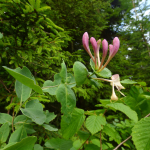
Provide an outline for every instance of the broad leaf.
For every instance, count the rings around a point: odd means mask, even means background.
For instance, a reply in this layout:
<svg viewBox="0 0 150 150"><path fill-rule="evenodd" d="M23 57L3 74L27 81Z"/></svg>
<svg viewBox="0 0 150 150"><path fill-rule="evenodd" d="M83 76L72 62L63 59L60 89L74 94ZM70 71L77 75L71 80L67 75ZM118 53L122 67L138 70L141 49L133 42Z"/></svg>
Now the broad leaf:
<svg viewBox="0 0 150 150"><path fill-rule="evenodd" d="M93 134L97 133L98 132L102 129L103 129L103 126L101 126L106 124L106 119L104 117L100 116L92 115L94 116L90 116L86 119L86 123L85 124L87 129Z"/></svg>
<svg viewBox="0 0 150 150"><path fill-rule="evenodd" d="M40 125L41 125L45 122L46 118L46 116L43 111L38 110L34 108L28 108L24 109L21 109L22 113L26 116L30 118L36 123Z"/></svg>
<svg viewBox="0 0 150 150"><path fill-rule="evenodd" d="M14 131L11 135L9 141L9 143L18 142L20 142L22 139L27 137L27 134L25 129L24 126L21 126L21 127Z"/></svg>
<svg viewBox="0 0 150 150"><path fill-rule="evenodd" d="M84 67L86 66L81 63L82 62L76 61L73 66L74 76L75 76L76 84L79 86L83 84L87 78L88 74L88 71L86 67Z"/></svg>
<svg viewBox="0 0 150 150"><path fill-rule="evenodd" d="M67 118L69 117L64 115L62 118L61 123L61 130L64 138L68 139L74 135L81 127L85 119L84 112L84 110L76 108L75 108L72 114L71 118Z"/></svg>
<svg viewBox="0 0 150 150"><path fill-rule="evenodd" d="M31 100L27 102L25 107L27 108L31 108L36 109L42 111L43 111L43 107L41 103L40 104L39 100L35 99L37 100Z"/></svg>
<svg viewBox="0 0 150 150"><path fill-rule="evenodd" d="M100 150L100 149L97 145L91 144L87 144L85 148L85 150Z"/></svg>
<svg viewBox="0 0 150 150"><path fill-rule="evenodd" d="M34 145L34 150L43 150L43 147L41 145L37 144Z"/></svg>
<svg viewBox="0 0 150 150"><path fill-rule="evenodd" d="M20 100L22 102L26 101L30 96L32 89L27 86L26 86L17 80L16 79L15 85L15 89L17 96Z"/></svg>
<svg viewBox="0 0 150 150"><path fill-rule="evenodd" d="M48 109L47 111L46 109L46 119L45 123L47 123L47 124L51 121L56 118L57 115L54 114L54 111L53 113L49 113Z"/></svg>
<svg viewBox="0 0 150 150"><path fill-rule="evenodd" d="M62 108L62 113L69 114L67 113L71 113L76 105L76 98L74 93L72 89L68 86L64 84L60 84L56 92L56 97L59 103L60 102L62 106L61 110Z"/></svg>
<svg viewBox="0 0 150 150"><path fill-rule="evenodd" d="M67 81L66 81L68 86L71 88L75 86L76 86L76 84L74 76L70 73L68 73L67 76Z"/></svg>
<svg viewBox="0 0 150 150"><path fill-rule="evenodd" d="M122 80L121 83L126 84L134 84L138 83L129 79L124 79L126 80Z"/></svg>
<svg viewBox="0 0 150 150"><path fill-rule="evenodd" d="M61 82L61 78L62 79L60 75L61 74L55 74L54 77L54 82L53 82L50 80L45 81L42 89L44 91L42 92L47 92L51 95L56 95L56 91Z"/></svg>
<svg viewBox="0 0 150 150"><path fill-rule="evenodd" d="M0 113L0 124L3 124L7 122L10 124L8 125L12 124L12 116L8 115L10 114Z"/></svg>
<svg viewBox="0 0 150 150"><path fill-rule="evenodd" d="M11 75L20 82L25 85L31 88L35 91L41 94L43 94L41 87L35 84L35 81L32 79L23 74L23 72L29 72L29 69L27 67L23 67L23 69L19 68L15 69L11 69L5 66L3 66L9 73Z"/></svg>
<svg viewBox="0 0 150 150"><path fill-rule="evenodd" d="M118 110L125 114L131 119L136 122L138 121L138 117L136 112L131 109L130 107L125 105L121 103L113 103L105 105L116 110Z"/></svg>
<svg viewBox="0 0 150 150"><path fill-rule="evenodd" d="M111 137L111 139L112 139L118 143L118 145L121 141L121 138L119 134L115 129L115 128L112 127L108 124L104 126L103 131L104 133Z"/></svg>
<svg viewBox="0 0 150 150"><path fill-rule="evenodd" d="M145 118L141 119L137 124L136 123L132 130L132 138L137 150L149 150L150 148L150 117Z"/></svg>
<svg viewBox="0 0 150 150"><path fill-rule="evenodd" d="M0 143L2 143L6 142L7 139L9 135L9 129L10 131L8 122L4 123L0 128Z"/></svg>
<svg viewBox="0 0 150 150"><path fill-rule="evenodd" d="M37 139L37 137L31 136L29 137L27 137L20 141L21 142L16 143L12 143L8 145L5 145L7 146L2 149L3 150L32 150Z"/></svg>
<svg viewBox="0 0 150 150"><path fill-rule="evenodd" d="M50 131L58 131L58 129L46 124L41 125L47 130Z"/></svg>
<svg viewBox="0 0 150 150"><path fill-rule="evenodd" d="M70 150L70 149L73 145L72 141L70 140L61 139L57 138L53 138L49 140L45 143L45 146L51 149L64 150Z"/></svg>

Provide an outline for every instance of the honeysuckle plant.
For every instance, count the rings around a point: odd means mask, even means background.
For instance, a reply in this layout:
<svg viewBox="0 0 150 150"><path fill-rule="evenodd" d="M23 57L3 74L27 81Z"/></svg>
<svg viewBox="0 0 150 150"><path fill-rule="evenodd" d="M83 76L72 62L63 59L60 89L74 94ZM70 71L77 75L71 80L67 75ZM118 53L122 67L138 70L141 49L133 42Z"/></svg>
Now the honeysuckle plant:
<svg viewBox="0 0 150 150"><path fill-rule="evenodd" d="M142 89L139 89L134 86L131 90L131 96L127 96L123 98L119 99L115 92L115 88L124 96L125 96L120 90L125 88L120 83L132 84L136 84L138 83L128 80L120 81L119 74L112 75L110 71L106 67L110 60L114 57L118 50L120 43L118 37L114 38L113 43L108 46L108 43L105 39L101 42L101 40L96 41L94 37L90 39L94 52L94 57L92 54L89 47L89 37L87 32L84 34L82 39L84 48L91 57L90 64L93 70L93 73L89 71L83 63L76 61L73 66L73 74L67 72L67 68L64 61L62 63L60 72L54 75L54 81L48 80L44 81L43 86L38 85L33 75L27 67L13 69L3 66L6 71L16 79L15 84L15 90L16 94L9 106L9 110L8 113L0 113L0 150L47 150L51 149L56 150L79 150L83 149L88 150L117 150L120 146L122 150L143 150L141 149L149 150L150 146L149 142L150 136L150 132L149 128L150 124L150 109L149 111L150 105L149 100L150 94L142 92ZM83 109L76 107L76 96L73 89L88 83L93 86L98 87L99 83L97 80L108 81L112 87L112 94L109 99L97 100L99 104L96 104L97 109L86 111ZM43 108L44 102L49 102L47 95L54 97L61 106L60 114L54 114L50 107L48 111ZM102 47L103 53L101 61L100 60L99 52L101 43ZM132 142L124 144L131 136L127 137L130 133L132 136ZM108 50L109 46L109 55L107 61L104 63ZM59 125L53 122L56 117L58 117ZM140 119L143 117L143 113L146 115L144 119ZM117 113L112 113L112 111L117 111ZM121 112L125 115L120 115Z"/></svg>
<svg viewBox="0 0 150 150"><path fill-rule="evenodd" d="M113 40L113 44L109 44L109 55L107 60L104 64L105 59L107 55L108 49L108 43L106 39L105 39L101 42L102 41L99 39L98 41L93 37L90 38L90 42L91 42L94 53L94 57L92 54L89 47L89 36L87 32L86 31L83 35L82 40L83 46L87 52L90 56L92 60L94 63L94 70L97 74L102 71L107 66L110 61L115 55L118 51L119 50L120 42L118 37L115 37ZM105 79L101 78L95 78L93 79L101 80L109 82L111 82L112 88L112 93L111 100L118 100L118 96L117 98L114 88L115 87L116 87L120 93L124 96L125 96L120 90L125 88L121 85L120 80L120 78L118 74L114 75L112 75L111 78L112 80ZM100 62L100 57L99 52L101 43L103 44L102 45L102 49L103 53L102 55L102 59Z"/></svg>

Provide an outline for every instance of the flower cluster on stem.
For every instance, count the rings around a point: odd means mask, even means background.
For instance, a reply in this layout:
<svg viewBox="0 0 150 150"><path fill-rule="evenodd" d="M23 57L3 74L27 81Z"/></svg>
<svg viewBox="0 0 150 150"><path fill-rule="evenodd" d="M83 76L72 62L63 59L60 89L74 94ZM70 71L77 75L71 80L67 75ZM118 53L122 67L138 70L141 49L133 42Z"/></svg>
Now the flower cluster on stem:
<svg viewBox="0 0 150 150"><path fill-rule="evenodd" d="M83 46L87 52L89 54L95 65L95 69L98 71L102 71L107 65L113 57L114 57L118 50L120 45L120 42L118 37L115 37L113 40L113 44L110 44L109 47L109 55L107 60L104 65L104 62L107 55L108 47L108 43L106 39L105 39L101 42L101 40L95 41L97 40L93 37L90 38L90 41L92 45L92 47L94 51L94 57L92 54L89 47L89 36L87 32L86 31L83 35L82 40ZM101 43L103 44L102 45L103 54L102 56L102 60L100 61L99 51Z"/></svg>

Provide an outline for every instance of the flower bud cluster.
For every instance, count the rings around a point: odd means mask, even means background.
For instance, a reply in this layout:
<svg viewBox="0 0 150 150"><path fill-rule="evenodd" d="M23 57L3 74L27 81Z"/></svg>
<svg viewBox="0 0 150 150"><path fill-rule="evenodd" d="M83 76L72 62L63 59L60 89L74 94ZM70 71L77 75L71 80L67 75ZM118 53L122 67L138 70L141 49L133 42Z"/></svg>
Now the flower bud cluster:
<svg viewBox="0 0 150 150"><path fill-rule="evenodd" d="M90 50L89 45L89 36L87 32L86 31L83 35L82 40L83 46L92 59L95 65L95 69L98 71L102 71L107 65L113 57L114 57L118 50L120 45L120 42L118 37L115 37L113 40L113 46L111 43L109 46L109 56L107 60L104 65L104 63L105 59L107 55L108 47L108 43L106 39L105 39L101 42L101 40L95 41L97 40L93 37L90 38L90 41L92 45L92 47L94 51L94 58ZM102 47L103 53L101 63L100 61L99 50L102 42Z"/></svg>

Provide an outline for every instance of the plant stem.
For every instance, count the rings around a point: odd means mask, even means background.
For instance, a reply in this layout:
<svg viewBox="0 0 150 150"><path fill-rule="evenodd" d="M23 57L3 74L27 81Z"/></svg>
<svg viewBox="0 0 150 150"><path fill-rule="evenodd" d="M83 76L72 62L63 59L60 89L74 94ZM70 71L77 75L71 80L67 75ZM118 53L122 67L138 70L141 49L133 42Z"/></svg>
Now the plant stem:
<svg viewBox="0 0 150 150"><path fill-rule="evenodd" d="M89 139L91 135L87 138L87 140L81 145L81 147L77 150L81 150L81 148L87 141L88 139L89 141Z"/></svg>

